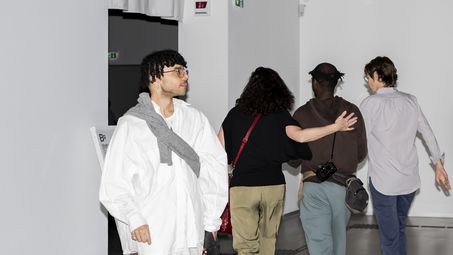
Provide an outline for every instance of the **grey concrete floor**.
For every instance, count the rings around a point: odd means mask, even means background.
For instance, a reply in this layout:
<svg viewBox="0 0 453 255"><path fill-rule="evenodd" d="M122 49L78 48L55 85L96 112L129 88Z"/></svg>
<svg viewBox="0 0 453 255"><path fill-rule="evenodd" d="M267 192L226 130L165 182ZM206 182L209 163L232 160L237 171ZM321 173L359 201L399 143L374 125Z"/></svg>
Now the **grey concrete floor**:
<svg viewBox="0 0 453 255"><path fill-rule="evenodd" d="M407 238L409 255L453 255L453 218L438 218L408 217L406 232ZM348 255L380 255L378 229L373 216L359 215L353 215L350 222L348 230ZM281 225L277 242L277 255L309 255L306 245L303 230L300 222L298 212L294 212L284 216ZM221 252L223 255L234 254L232 247L232 236L220 235Z"/></svg>

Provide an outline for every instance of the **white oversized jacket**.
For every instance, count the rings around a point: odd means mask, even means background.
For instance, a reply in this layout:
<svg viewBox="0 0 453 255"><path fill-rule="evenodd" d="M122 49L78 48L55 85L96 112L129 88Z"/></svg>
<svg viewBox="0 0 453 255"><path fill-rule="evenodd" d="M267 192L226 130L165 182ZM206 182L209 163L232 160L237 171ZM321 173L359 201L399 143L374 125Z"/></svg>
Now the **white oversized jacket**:
<svg viewBox="0 0 453 255"><path fill-rule="evenodd" d="M173 99L175 112L167 121L171 129L188 143L200 157L201 168L198 179L186 162L173 152L171 166L160 163L159 151L156 137L152 133L144 120L128 115L123 116L119 120L108 149L103 170L100 189L100 200L112 216L124 224L119 227L130 230L119 234L128 237L127 244L123 242L123 253L129 253L138 248L139 254L188 254L189 248L199 247L203 244L204 231L217 231L221 223L220 217L228 200L227 158L224 150L206 117L200 112L181 100ZM151 245L133 241L130 236L131 230L148 223L151 236ZM160 114L159 107L153 102L156 112Z"/></svg>

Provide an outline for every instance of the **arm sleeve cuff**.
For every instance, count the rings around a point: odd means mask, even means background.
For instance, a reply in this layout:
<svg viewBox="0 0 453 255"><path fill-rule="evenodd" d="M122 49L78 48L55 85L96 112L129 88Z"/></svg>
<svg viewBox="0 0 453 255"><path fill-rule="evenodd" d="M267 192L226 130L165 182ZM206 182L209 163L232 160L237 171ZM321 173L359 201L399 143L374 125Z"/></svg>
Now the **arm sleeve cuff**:
<svg viewBox="0 0 453 255"><path fill-rule="evenodd" d="M218 231L220 228L221 223L221 219L220 218L213 220L209 220L209 221L205 223L205 231L212 232Z"/></svg>
<svg viewBox="0 0 453 255"><path fill-rule="evenodd" d="M133 213L129 218L129 224L130 230L131 232L135 230L137 228L148 223L146 221L140 213Z"/></svg>
<svg viewBox="0 0 453 255"><path fill-rule="evenodd" d="M441 164L444 164L445 157L445 153L442 153L441 155L437 157L433 157L431 156L430 158L433 165L437 165L436 164L439 160L443 163Z"/></svg>

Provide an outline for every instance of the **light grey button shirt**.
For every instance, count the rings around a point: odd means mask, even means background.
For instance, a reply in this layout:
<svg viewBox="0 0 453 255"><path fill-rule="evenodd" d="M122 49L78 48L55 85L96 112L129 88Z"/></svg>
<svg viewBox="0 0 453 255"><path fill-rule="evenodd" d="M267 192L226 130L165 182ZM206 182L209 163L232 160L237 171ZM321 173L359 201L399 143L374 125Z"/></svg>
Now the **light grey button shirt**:
<svg viewBox="0 0 453 255"><path fill-rule="evenodd" d="M368 146L368 175L371 179L374 187L381 193L385 195L400 195L412 193L420 188L420 179L418 165L418 158L415 143L417 131L421 134L429 150L431 160L434 164L443 157L433 132L420 107L415 96L401 92L394 88L390 88L384 87L377 90L375 94L367 97L361 103L360 108L365 122Z"/></svg>

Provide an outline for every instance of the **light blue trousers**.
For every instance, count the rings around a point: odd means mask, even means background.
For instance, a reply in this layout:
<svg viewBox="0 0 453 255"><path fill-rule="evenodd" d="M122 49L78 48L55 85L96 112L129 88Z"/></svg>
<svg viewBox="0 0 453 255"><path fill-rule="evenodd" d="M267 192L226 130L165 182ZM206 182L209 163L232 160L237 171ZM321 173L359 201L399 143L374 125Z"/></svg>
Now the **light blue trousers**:
<svg viewBox="0 0 453 255"><path fill-rule="evenodd" d="M351 213L344 204L345 196L345 187L339 185L331 182L326 181L321 183L304 182L303 197L300 207L300 216L302 223L308 248L310 255L346 255L346 232Z"/></svg>

